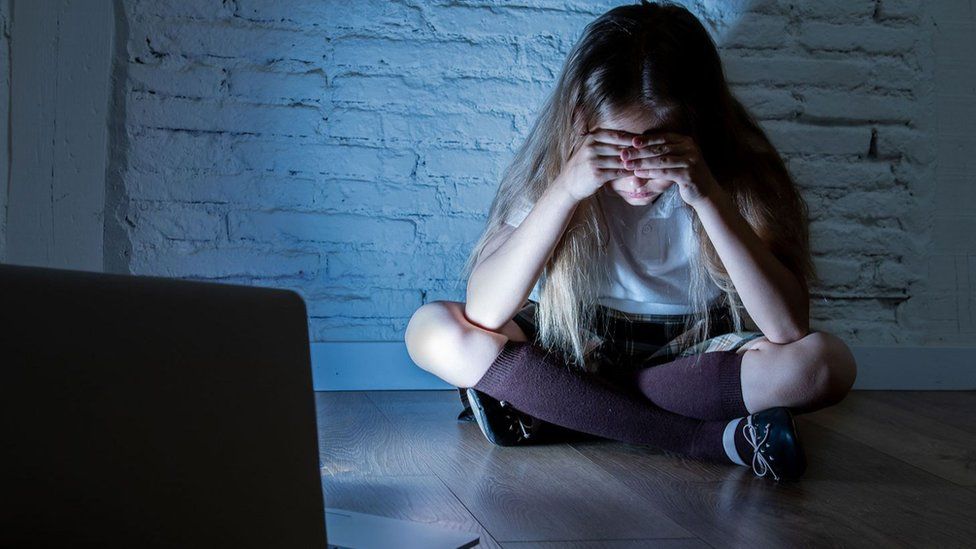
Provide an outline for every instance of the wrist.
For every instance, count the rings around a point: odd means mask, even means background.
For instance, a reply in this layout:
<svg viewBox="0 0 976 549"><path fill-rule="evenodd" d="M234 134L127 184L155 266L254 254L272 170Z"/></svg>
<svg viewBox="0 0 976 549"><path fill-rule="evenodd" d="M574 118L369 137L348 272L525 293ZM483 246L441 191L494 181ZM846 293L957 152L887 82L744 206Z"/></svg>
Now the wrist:
<svg viewBox="0 0 976 549"><path fill-rule="evenodd" d="M546 192L552 194L557 197L562 204L572 207L578 205L581 200L573 195L566 186L560 179L556 179L549 187Z"/></svg>
<svg viewBox="0 0 976 549"><path fill-rule="evenodd" d="M728 194L720 187L716 185L711 191L693 204L692 207L697 212L704 210L716 210L721 208L728 202L729 198Z"/></svg>

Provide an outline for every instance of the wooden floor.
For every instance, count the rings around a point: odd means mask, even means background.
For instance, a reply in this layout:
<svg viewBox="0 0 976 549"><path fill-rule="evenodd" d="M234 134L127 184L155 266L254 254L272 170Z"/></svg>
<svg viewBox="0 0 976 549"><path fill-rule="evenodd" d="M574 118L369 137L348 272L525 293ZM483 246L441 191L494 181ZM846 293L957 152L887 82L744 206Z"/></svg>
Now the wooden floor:
<svg viewBox="0 0 976 549"><path fill-rule="evenodd" d="M483 547L668 547L794 547L799 546L976 547L976 392L854 392L838 406L796 418L810 464L805 479L785 486L754 477L748 469L688 460L647 447L601 440L528 447L495 447L486 442L476 424L455 421L461 407L456 391L377 391L317 393L323 485L327 505L480 533Z"/></svg>

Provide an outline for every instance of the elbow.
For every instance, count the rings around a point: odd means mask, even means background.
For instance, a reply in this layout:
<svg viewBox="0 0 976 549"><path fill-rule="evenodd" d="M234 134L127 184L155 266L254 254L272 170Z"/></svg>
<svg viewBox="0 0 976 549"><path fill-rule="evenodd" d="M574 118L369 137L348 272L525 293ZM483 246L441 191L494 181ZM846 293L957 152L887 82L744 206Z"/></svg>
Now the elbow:
<svg viewBox="0 0 976 549"><path fill-rule="evenodd" d="M497 332L504 326L508 319L500 319L497 314L493 314L493 311L487 310L482 310L478 305L478 300L473 303L469 300L464 303L463 312L466 320L471 324L485 330Z"/></svg>
<svg viewBox="0 0 976 549"><path fill-rule="evenodd" d="M775 330L764 332L766 339L772 343L779 344L785 344L792 343L801 339L810 333L809 329L796 328L794 329L783 329L786 327Z"/></svg>
<svg viewBox="0 0 976 549"><path fill-rule="evenodd" d="M469 283L462 309L466 320L473 325L489 331L498 331L507 320L499 320L497 315L490 305L486 307L485 301L476 295Z"/></svg>
<svg viewBox="0 0 976 549"><path fill-rule="evenodd" d="M771 342L777 344L785 344L792 343L801 339L810 333L809 321L789 321L780 323L771 330L763 331L763 335Z"/></svg>
<svg viewBox="0 0 976 549"><path fill-rule="evenodd" d="M783 319L775 324L769 331L762 331L770 342L780 344L788 344L799 340L810 334L809 309L809 297L800 301L788 310Z"/></svg>

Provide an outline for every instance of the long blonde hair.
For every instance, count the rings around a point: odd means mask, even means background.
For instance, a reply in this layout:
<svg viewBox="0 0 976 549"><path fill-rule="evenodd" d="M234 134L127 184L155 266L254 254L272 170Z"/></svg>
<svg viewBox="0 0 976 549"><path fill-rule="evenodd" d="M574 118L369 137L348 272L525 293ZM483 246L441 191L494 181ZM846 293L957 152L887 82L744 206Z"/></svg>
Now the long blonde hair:
<svg viewBox="0 0 976 549"><path fill-rule="evenodd" d="M730 91L714 41L698 19L685 8L670 1L653 3L643 0L640 4L615 7L588 24L567 58L553 91L547 98L531 130L505 171L490 207L487 226L465 263L463 278L469 277L485 246L524 197L534 203L557 176L583 139L584 132L615 114L635 107L652 111L664 105L678 105L688 133L695 139L712 174L756 233L800 280L806 292L817 275L809 252L808 210L784 163L761 127ZM586 332L604 333L606 324L597 326L597 294L608 276L606 254L609 232L600 206L601 192L580 202L540 276L539 306L536 311L538 341L543 347L563 353L570 364L585 369ZM693 345L711 336L711 314L718 307L728 309L734 330L743 330L745 310L727 272L696 214L691 217L699 252L689 259L692 274L688 294L692 310L684 327L693 331ZM722 291L718 302L708 302L716 284Z"/></svg>

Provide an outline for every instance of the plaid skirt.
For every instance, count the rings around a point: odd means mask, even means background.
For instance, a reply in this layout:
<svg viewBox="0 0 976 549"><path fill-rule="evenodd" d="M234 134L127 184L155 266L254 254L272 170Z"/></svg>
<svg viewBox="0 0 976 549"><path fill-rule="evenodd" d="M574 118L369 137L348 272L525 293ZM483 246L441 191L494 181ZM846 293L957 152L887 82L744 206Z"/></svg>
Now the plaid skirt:
<svg viewBox="0 0 976 549"><path fill-rule="evenodd" d="M633 314L598 304L596 313L601 326L605 317L607 330L603 335L592 332L588 333L589 339L584 355L587 370L596 373L610 381L632 380L633 371L673 361L678 358L702 353L718 351L735 351L748 342L762 336L762 332L750 330L733 331L731 313L725 308L715 308L709 311L710 324L708 337L695 345L694 340L697 325L687 326L688 315ZM530 298L523 306L513 319L532 342L537 338L535 314L538 303Z"/></svg>

